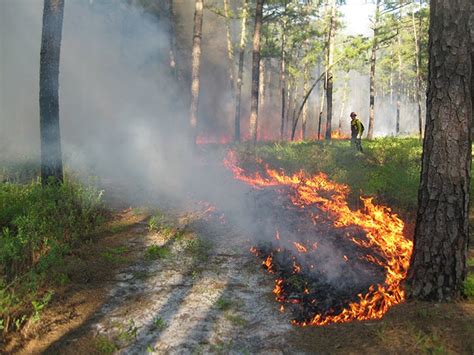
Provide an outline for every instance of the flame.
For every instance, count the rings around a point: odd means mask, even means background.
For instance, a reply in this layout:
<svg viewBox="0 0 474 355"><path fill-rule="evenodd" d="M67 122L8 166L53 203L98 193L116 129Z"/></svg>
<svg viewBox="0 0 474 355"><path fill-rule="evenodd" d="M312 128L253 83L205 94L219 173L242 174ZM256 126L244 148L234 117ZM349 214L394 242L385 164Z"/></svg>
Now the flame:
<svg viewBox="0 0 474 355"><path fill-rule="evenodd" d="M262 262L262 263L270 273L271 273L275 272L273 270L272 257L271 255L267 257L265 261Z"/></svg>
<svg viewBox="0 0 474 355"><path fill-rule="evenodd" d="M336 130L331 132L331 139L338 140L347 139L351 138L349 136L345 134L338 130Z"/></svg>
<svg viewBox="0 0 474 355"><path fill-rule="evenodd" d="M406 239L403 234L404 224L402 220L388 208L374 204L372 198L361 198L363 209L354 211L349 208L347 201L349 190L348 186L330 181L326 175L322 173L311 176L299 172L290 176L281 171L274 170L264 164L265 176L257 173L252 176L246 174L244 170L238 166L235 152L229 151L224 161L224 165L232 171L235 178L244 182L256 188L262 188L272 186L287 186L291 188L291 200L294 205L301 208L314 205L326 212L331 216L335 228L354 226L361 228L366 234L366 240L360 240L346 236L352 242L361 247L379 251L384 258L377 258L368 254L366 260L381 266L385 269L386 274L384 284L372 285L366 294L358 294L359 301L351 303L338 314L323 315L318 314L308 321L294 324L302 326L313 325L325 325L331 323L344 323L357 320L379 319L393 306L402 302L406 296L401 283L406 277L413 245L411 241ZM282 286L283 280L277 278L274 291L277 301L284 302ZM272 258L265 261L268 270L273 273ZM303 245L295 243L296 250L308 250ZM294 262L294 272L300 267ZM314 222L319 217L312 215ZM314 250L318 245L313 245Z"/></svg>
<svg viewBox="0 0 474 355"><path fill-rule="evenodd" d="M298 252L303 253L307 253L308 251L306 247L300 243L296 242L293 242L294 245Z"/></svg>

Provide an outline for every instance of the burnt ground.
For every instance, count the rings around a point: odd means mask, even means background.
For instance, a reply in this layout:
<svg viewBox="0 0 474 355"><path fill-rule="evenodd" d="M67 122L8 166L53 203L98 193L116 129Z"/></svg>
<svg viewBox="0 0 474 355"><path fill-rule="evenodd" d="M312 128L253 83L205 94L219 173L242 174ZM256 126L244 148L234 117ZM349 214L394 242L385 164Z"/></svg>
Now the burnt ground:
<svg viewBox="0 0 474 355"><path fill-rule="evenodd" d="M70 283L56 291L52 302L42 314L39 323L28 322L20 333L13 334L4 351L23 354L38 353L82 354L105 353L239 353L291 354L296 353L474 353L474 303L464 302L447 304L409 303L392 308L382 320L320 327L297 327L290 325L291 313L279 313L273 294L274 276L263 270L260 259L249 253L249 237L237 232L218 218L209 218L205 205L187 212L168 210L163 213L153 209L139 208L117 209L107 231L93 244L84 246L69 262ZM150 217L160 215L157 229L150 230Z"/></svg>

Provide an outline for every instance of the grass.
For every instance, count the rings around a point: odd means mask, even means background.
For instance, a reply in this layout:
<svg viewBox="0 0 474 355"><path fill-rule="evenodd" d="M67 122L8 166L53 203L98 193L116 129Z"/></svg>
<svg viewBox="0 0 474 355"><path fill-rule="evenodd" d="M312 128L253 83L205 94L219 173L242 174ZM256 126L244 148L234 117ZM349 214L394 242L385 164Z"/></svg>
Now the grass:
<svg viewBox="0 0 474 355"><path fill-rule="evenodd" d="M123 255L125 254L129 251L127 247L121 246L123 247L109 248L100 254L107 262L114 264L121 264L127 261L128 259Z"/></svg>
<svg viewBox="0 0 474 355"><path fill-rule="evenodd" d="M225 311L230 309L231 308L233 304L231 300L223 297L220 297L216 302L216 308L221 311Z"/></svg>
<svg viewBox="0 0 474 355"><path fill-rule="evenodd" d="M100 354L112 354L117 351L119 350L118 346L111 340L105 336L98 336L95 341L95 346L97 350Z"/></svg>
<svg viewBox="0 0 474 355"><path fill-rule="evenodd" d="M418 139L412 138L382 138L364 142L364 154L356 153L350 147L350 141L333 141L330 145L323 142L280 143L258 145L255 151L244 146L239 148L240 158L251 165L256 157L261 158L275 168L282 168L288 173L298 172L302 169L308 173L322 172L327 174L332 180L351 186L353 197L357 197L361 194L376 196L382 200L405 210L412 210L416 209L420 169L420 163L422 148Z"/></svg>
<svg viewBox="0 0 474 355"><path fill-rule="evenodd" d="M153 324L153 329L155 329L161 331L165 329L167 325L167 323L163 318L159 317L158 317L154 319Z"/></svg>
<svg viewBox="0 0 474 355"><path fill-rule="evenodd" d="M163 259L169 257L171 252L169 247L165 246L151 245L153 246L148 247L145 254L145 259L149 260Z"/></svg>
<svg viewBox="0 0 474 355"><path fill-rule="evenodd" d="M464 284L464 294L470 299L474 299L474 275L473 273L469 273Z"/></svg>
<svg viewBox="0 0 474 355"><path fill-rule="evenodd" d="M30 317L37 321L42 310L51 299L52 295L47 290L54 285L62 285L68 282L68 277L65 273L65 256L70 255L77 246L90 241L93 234L97 232L104 221L104 210L101 200L102 192L92 185L84 185L76 182L67 177L63 184L42 187L39 181L24 182L30 171L14 173L3 168L0 186L0 317L3 321L4 332L16 329Z"/></svg>
<svg viewBox="0 0 474 355"><path fill-rule="evenodd" d="M212 243L208 241L197 238L186 241L185 251L188 255L192 256L195 261L201 263L206 262L209 258L210 252L212 247Z"/></svg>

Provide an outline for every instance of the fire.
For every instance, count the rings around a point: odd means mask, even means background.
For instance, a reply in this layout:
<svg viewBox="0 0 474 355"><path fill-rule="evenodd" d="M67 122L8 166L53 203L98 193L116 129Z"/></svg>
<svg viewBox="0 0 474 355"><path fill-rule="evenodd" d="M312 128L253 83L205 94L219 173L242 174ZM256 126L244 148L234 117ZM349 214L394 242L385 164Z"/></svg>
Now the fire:
<svg viewBox="0 0 474 355"><path fill-rule="evenodd" d="M311 176L299 172L290 176L281 171L274 170L263 164L265 174L248 175L242 168L238 167L235 153L231 150L223 162L233 173L235 178L257 188L284 186L291 188L290 198L294 206L304 208L315 205L330 216L335 228L355 226L364 231L366 236L365 240L359 240L346 234L346 238L361 247L370 250L377 250L382 257L367 255L366 260L383 267L385 271L385 281L381 284L373 285L369 288L367 293L358 295L359 301L351 303L339 313L326 315L316 314L311 320L294 324L302 326L313 325L321 326L331 323L344 323L357 320L379 319L393 306L402 302L405 297L402 282L407 274L412 248L412 242L403 236L404 222L388 208L374 204L372 198L362 198L363 208L355 211L350 209L347 202L349 188L345 185L330 181L326 175L322 173ZM281 303L285 302L282 286L285 280L277 278L274 291L277 301ZM307 253L308 249L300 243L293 243L299 253ZM265 261L266 269L273 273L272 257ZM301 270L300 265L293 263L295 273ZM311 217L315 222L318 217L312 213ZM344 255L344 260L348 262L348 257ZM318 246L313 244L313 251Z"/></svg>
<svg viewBox="0 0 474 355"><path fill-rule="evenodd" d="M351 138L347 135L338 130L336 130L331 132L331 139L337 140L342 139L347 139Z"/></svg>
<svg viewBox="0 0 474 355"><path fill-rule="evenodd" d="M307 253L308 251L306 247L300 243L296 242L293 242L294 245L298 252L303 253Z"/></svg>

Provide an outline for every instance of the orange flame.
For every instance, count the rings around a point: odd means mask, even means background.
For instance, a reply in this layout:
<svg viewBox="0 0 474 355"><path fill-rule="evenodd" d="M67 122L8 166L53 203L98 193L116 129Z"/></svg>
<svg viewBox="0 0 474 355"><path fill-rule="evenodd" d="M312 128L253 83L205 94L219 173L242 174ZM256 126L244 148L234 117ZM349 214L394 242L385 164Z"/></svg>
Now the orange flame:
<svg viewBox="0 0 474 355"><path fill-rule="evenodd" d="M306 247L300 243L296 242L293 242L294 245L298 252L303 253L307 253L308 251Z"/></svg>
<svg viewBox="0 0 474 355"><path fill-rule="evenodd" d="M334 220L334 227L358 226L366 233L366 240L362 241L348 236L351 241L364 248L376 249L382 254L383 260L370 256L366 257L368 261L382 266L386 272L384 284L372 285L366 294L358 294L359 301L351 303L338 314L334 315L322 315L318 314L308 322L294 323L301 326L312 325L325 325L331 323L344 323L357 320L379 319L393 306L402 302L405 298L405 294L401 284L406 277L413 245L411 241L406 239L403 234L404 224L402 220L387 207L375 205L372 198L361 198L364 208L354 211L349 208L347 201L349 190L348 186L330 181L325 174L321 173L312 176L308 176L301 172L288 176L282 171L277 171L264 165L266 176L258 174L249 177L242 168L238 167L235 152L230 150L223 163L233 172L235 178L244 182L256 188L285 185L291 187L291 200L294 205L302 208L306 206L317 205L319 209L328 213ZM276 298L279 302L285 301L282 295L282 279L277 279L274 291ZM329 192L332 197L323 197L320 192ZM316 220L317 216L313 215L312 219Z"/></svg>

